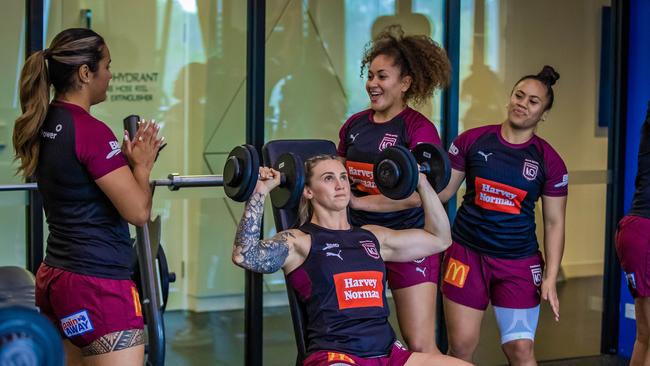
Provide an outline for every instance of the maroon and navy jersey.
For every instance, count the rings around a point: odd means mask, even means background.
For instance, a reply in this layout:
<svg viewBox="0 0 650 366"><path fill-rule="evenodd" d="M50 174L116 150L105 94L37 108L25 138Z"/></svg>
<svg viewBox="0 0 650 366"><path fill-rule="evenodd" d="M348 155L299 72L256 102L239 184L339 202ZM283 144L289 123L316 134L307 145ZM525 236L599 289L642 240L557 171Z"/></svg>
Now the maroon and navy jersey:
<svg viewBox="0 0 650 366"><path fill-rule="evenodd" d="M568 192L568 175L566 167L560 156L546 141L535 135L527 142L522 144L510 144L501 137L501 125L491 125L468 130L457 137L450 147L449 155L453 169L465 172L466 182L466 193L453 225L452 235L454 240L476 251L490 256L504 258L522 258L535 254L538 249L534 210L536 202L540 196L566 196Z"/></svg>
<svg viewBox="0 0 650 366"><path fill-rule="evenodd" d="M632 204L632 207L629 213L631 215L640 216L650 218L650 102L645 122L642 127L638 157L638 168L635 183L635 192Z"/></svg>
<svg viewBox="0 0 650 366"><path fill-rule="evenodd" d="M360 196L370 194L380 194L373 179L373 166L381 151L390 146L397 145L412 149L419 143L426 143L441 144L435 125L423 115L408 107L391 120L383 123L376 123L373 119L374 110L369 109L351 116L340 129L339 136L338 154L346 159L346 167L350 178L357 182L352 188L353 194ZM351 220L354 225L361 226L368 224L376 224L395 229L422 227L424 223L424 217L422 208L414 208L390 213L380 213L351 210Z"/></svg>
<svg viewBox="0 0 650 366"><path fill-rule="evenodd" d="M377 238L369 231L354 226L349 230L330 230L308 222L299 229L311 236L311 248L305 262L287 275L290 286L297 292L299 300L303 302L306 308L307 322L308 353L324 350L338 351L361 357L374 357L388 354L396 337L388 321L389 311L385 295L386 281L386 273Z"/></svg>
<svg viewBox="0 0 650 366"><path fill-rule="evenodd" d="M36 174L38 189L42 196L49 232L46 255L44 262L51 266L82 274L117 279L129 279L131 274L130 265L133 257L128 225L94 180L128 164L121 152L120 145L109 127L93 117L81 107L69 103L52 102L40 132L40 151Z"/></svg>

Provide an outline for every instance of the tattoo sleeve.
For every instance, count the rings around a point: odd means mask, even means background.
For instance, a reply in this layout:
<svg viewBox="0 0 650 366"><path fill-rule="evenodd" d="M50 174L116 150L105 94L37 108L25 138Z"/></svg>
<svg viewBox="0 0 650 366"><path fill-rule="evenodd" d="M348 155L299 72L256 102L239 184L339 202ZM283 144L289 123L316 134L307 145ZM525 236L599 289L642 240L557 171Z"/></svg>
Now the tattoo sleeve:
<svg viewBox="0 0 650 366"><path fill-rule="evenodd" d="M263 215L264 201L265 195L258 193L254 193L246 204L242 218L239 223L234 242L233 251L233 260L235 264L255 272L264 273L272 273L281 269L289 253L289 247L288 238L294 235L284 231L277 234L272 238L268 239L260 240L261 224Z"/></svg>

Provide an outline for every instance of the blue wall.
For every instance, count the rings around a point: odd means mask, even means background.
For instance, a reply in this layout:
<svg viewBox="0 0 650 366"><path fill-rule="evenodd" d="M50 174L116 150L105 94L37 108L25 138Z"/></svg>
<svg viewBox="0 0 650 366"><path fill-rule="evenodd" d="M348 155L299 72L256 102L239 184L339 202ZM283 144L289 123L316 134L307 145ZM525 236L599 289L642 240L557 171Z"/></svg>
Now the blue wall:
<svg viewBox="0 0 650 366"><path fill-rule="evenodd" d="M626 213L629 209L634 191L634 181L637 169L637 157L639 142L639 132L644 119L650 95L650 0L630 0L630 20L627 87L627 122L626 139L625 198L624 207ZM627 288L624 276L622 276L621 287L619 342L619 354L629 357L631 354L635 337L636 324L634 320L626 317L625 312L626 304L632 304L633 300Z"/></svg>

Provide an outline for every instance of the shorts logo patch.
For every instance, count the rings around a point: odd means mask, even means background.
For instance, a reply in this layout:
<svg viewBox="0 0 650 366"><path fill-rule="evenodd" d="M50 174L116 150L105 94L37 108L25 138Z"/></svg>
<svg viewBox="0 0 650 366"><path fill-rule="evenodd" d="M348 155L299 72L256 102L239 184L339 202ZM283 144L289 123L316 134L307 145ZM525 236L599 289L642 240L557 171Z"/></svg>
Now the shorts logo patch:
<svg viewBox="0 0 650 366"><path fill-rule="evenodd" d="M131 289L133 300L134 308L136 316L141 317L142 317L142 312L141 303L139 298L139 294L136 288L137 287L132 286Z"/></svg>
<svg viewBox="0 0 650 366"><path fill-rule="evenodd" d="M475 204L478 206L488 210L520 215L522 203L528 193L523 190L501 183L478 177L475 180Z"/></svg>
<svg viewBox="0 0 650 366"><path fill-rule="evenodd" d="M450 257L445 273L444 277L444 281L459 288L463 288L469 272L470 266L463 263L455 259Z"/></svg>
<svg viewBox="0 0 650 366"><path fill-rule="evenodd" d="M374 242L369 240L363 240L359 242L365 250L367 255L374 259L379 259L380 255L376 247Z"/></svg>
<svg viewBox="0 0 650 366"><path fill-rule="evenodd" d="M630 287L636 290L637 288L636 279L635 281L635 276L634 272L630 272L632 273L625 273L626 279L629 287Z"/></svg>
<svg viewBox="0 0 650 366"><path fill-rule="evenodd" d="M378 307L384 307L383 298L383 273L378 271L359 271L357 272L351 272L339 273L334 275L334 282L339 306L339 310L351 308Z"/></svg>
<svg viewBox="0 0 650 366"><path fill-rule="evenodd" d="M374 165L370 163L366 163L347 160L345 164L348 172L349 177L357 190L371 194L378 194L380 193L375 184L373 174L373 169Z"/></svg>
<svg viewBox="0 0 650 366"><path fill-rule="evenodd" d="M537 264L538 265L531 265L530 268L532 276L533 281L536 286L540 286L542 282L542 272L541 265Z"/></svg>
<svg viewBox="0 0 650 366"><path fill-rule="evenodd" d="M522 174L524 178L530 181L533 181L537 176L539 168L539 164L538 162L533 160L525 159L524 163L523 168Z"/></svg>
<svg viewBox="0 0 650 366"><path fill-rule="evenodd" d="M61 319L61 326L65 335L69 338L81 335L94 330L94 328L86 310L83 310L78 312Z"/></svg>
<svg viewBox="0 0 650 366"><path fill-rule="evenodd" d="M379 151L382 151L388 147L396 145L398 135L390 134L386 133L381 141L379 145Z"/></svg>
<svg viewBox="0 0 650 366"><path fill-rule="evenodd" d="M426 271L427 267L417 267L416 266L415 271L421 273L426 279Z"/></svg>
<svg viewBox="0 0 650 366"><path fill-rule="evenodd" d="M336 363L338 364L331 364L331 366L339 365L343 365L345 366L350 365L354 365L356 364L354 360L346 354L334 352L328 352L328 362L339 361L347 362L345 364L341 363L342 364Z"/></svg>

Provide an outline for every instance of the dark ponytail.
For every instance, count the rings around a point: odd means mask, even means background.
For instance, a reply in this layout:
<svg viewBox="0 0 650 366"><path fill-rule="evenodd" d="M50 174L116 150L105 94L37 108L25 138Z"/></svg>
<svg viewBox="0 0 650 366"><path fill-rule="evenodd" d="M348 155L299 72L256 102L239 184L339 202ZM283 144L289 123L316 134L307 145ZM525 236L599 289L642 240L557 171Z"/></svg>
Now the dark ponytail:
<svg viewBox="0 0 650 366"><path fill-rule="evenodd" d="M21 161L16 173L22 173L24 179L34 174L38 162L40 143L40 131L48 110L50 101L50 86L52 85L57 93L64 93L79 86L75 76L77 70L84 64L88 66L91 71L97 71L102 56L105 43L102 37L91 30L83 28L73 28L62 31L53 39L49 49L36 52L27 59L22 70L20 80L20 100L22 114L16 119L12 139L15 152L15 159Z"/></svg>

